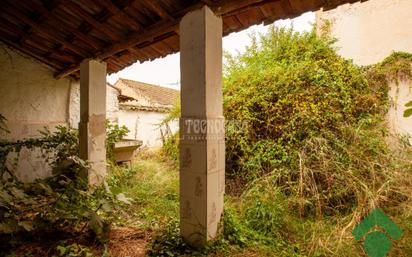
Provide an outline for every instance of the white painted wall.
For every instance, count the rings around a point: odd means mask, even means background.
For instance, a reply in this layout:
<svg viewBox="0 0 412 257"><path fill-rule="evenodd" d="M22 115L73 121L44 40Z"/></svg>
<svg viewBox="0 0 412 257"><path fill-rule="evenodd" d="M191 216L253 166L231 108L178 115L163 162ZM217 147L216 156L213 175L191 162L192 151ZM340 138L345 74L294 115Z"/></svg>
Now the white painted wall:
<svg viewBox="0 0 412 257"><path fill-rule="evenodd" d="M71 88L78 86L78 82L68 78L59 80L54 79L52 69L42 64L15 51L0 43L0 112L7 118L9 128L12 132L8 137L15 140L39 135L38 130L46 126L51 128L57 125L67 125L69 118L68 102Z"/></svg>
<svg viewBox="0 0 412 257"><path fill-rule="evenodd" d="M10 140L20 140L26 138L38 137L40 135L38 131L46 127L53 131L56 125L62 125L77 128L80 118L80 86L78 81L68 78L57 80L53 77L54 72L51 68L0 43L0 113L7 118L7 126L12 133L0 136ZM166 113L138 111L129 111L119 110L119 105L117 98L119 92L112 87L107 86L107 117L113 122L119 121L120 125L127 125L131 131L127 137L142 140L146 146L153 147L161 146L161 140L160 131L156 124L160 124ZM20 154L16 169L16 175L24 182L32 181L38 178L43 178L51 175L51 169L41 156L41 151L30 151L23 149ZM15 154L11 154L8 159L8 166L13 167ZM177 131L178 122L173 122L171 126L173 132Z"/></svg>
<svg viewBox="0 0 412 257"><path fill-rule="evenodd" d="M128 110L120 107L118 99L119 91L110 86L107 86L106 103L106 111L107 119L120 125L125 125L130 131L126 138L127 139L132 139L141 140L146 147L158 147L162 146L162 143L160 129L157 125L165 118L166 113L162 112L153 112L138 110ZM69 125L74 128L78 128L80 108L80 100L79 85L73 85L70 92L69 117ZM176 133L178 130L178 122L176 121L169 124L172 133ZM139 97L139 103L142 102ZM162 129L165 130L164 126Z"/></svg>
<svg viewBox="0 0 412 257"><path fill-rule="evenodd" d="M119 113L119 125L124 125L129 128L130 131L126 138L129 139L133 139L142 140L144 146L149 147L158 147L162 146L161 134L160 129L158 125L165 118L166 114L159 112L144 111L138 110L123 110L121 109ZM169 124L170 129L172 133L176 133L178 130L178 122L174 121ZM163 126L163 132L165 129Z"/></svg>
<svg viewBox="0 0 412 257"><path fill-rule="evenodd" d="M318 24L321 19L332 21L332 34L339 40L336 45L338 48L338 53L347 58L353 59L355 63L363 65L373 64L379 62L394 51L401 51L412 52L412 0L369 0L364 2L359 2L352 4L346 4L325 12L317 12L317 18Z"/></svg>
<svg viewBox="0 0 412 257"><path fill-rule="evenodd" d="M374 64L381 61L388 56L394 51L402 51L412 53L412 0L369 0L361 3L349 4L343 5L335 9L324 12L317 12L317 24L321 24L323 20L327 20L332 21L331 34L339 40L336 44L338 48L338 53L344 57L352 59L356 64L365 65ZM412 118L404 118L403 113L406 108L404 105L412 99L412 82L408 81L403 81L398 85L394 82L389 93L391 104L391 108L388 114L389 125L392 133L406 135L412 135Z"/></svg>
<svg viewBox="0 0 412 257"><path fill-rule="evenodd" d="M72 85L70 92L69 99L69 107L68 105L69 113L69 126L77 129L80 121L80 86L77 82L76 84ZM106 118L111 122L117 122L118 120L119 104L118 99L119 91L114 88L110 86L107 86L106 101Z"/></svg>
<svg viewBox="0 0 412 257"><path fill-rule="evenodd" d="M51 130L58 125L68 125L70 112L68 107L70 92L73 88L78 87L78 82L68 78L59 80L54 79L53 74L53 70L37 61L9 48L0 42L0 113L6 117L8 127L11 132L9 135L3 135L6 139L15 140L39 136L39 130L46 126ZM23 181L29 181L50 175L51 170L42 158L38 158L40 154L39 152L31 152L23 149L20 155L20 159L17 166L17 171L16 175ZM9 165L10 165L12 157L9 157Z"/></svg>
<svg viewBox="0 0 412 257"><path fill-rule="evenodd" d="M113 123L118 122L119 110L119 100L118 102L119 91L111 86L107 86L106 101L106 117L109 121Z"/></svg>

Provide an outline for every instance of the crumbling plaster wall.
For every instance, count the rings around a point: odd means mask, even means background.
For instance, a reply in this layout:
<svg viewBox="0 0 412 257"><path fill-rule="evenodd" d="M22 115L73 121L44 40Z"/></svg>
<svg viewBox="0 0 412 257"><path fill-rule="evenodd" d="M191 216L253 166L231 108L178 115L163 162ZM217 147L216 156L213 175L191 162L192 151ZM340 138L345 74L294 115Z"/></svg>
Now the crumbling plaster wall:
<svg viewBox="0 0 412 257"><path fill-rule="evenodd" d="M39 130L46 126L51 130L58 125L68 125L70 119L69 114L69 110L70 92L73 87L79 87L79 82L69 78L57 80L53 77L53 70L39 62L20 53L0 43L0 113L6 117L8 127L11 133L5 136L11 140L16 140L39 136ZM29 181L50 175L50 169L46 163L39 157L40 152L31 152L26 150L22 150L19 160L16 175L24 181Z"/></svg>
<svg viewBox="0 0 412 257"><path fill-rule="evenodd" d="M69 99L69 123L68 121L70 127L78 129L78 127L80 120L80 86L77 82L76 84L72 85L70 90ZM106 98L106 117L109 121L114 123L118 121L119 103L118 99L119 93L118 89L114 88L113 86L107 85Z"/></svg>
<svg viewBox="0 0 412 257"><path fill-rule="evenodd" d="M115 123L119 122L118 121L119 111L119 102L118 98L120 93L119 90L112 86L108 85L107 87L106 102L106 112L107 118L110 122Z"/></svg>
<svg viewBox="0 0 412 257"><path fill-rule="evenodd" d="M394 51L402 51L412 53L412 0L369 0L361 3L347 4L332 10L317 13L317 24L322 24L325 19L331 21L331 33L339 41L335 44L338 48L338 53L344 57L352 59L356 64L363 65L375 64L381 61ZM412 135L412 118L404 118L403 113L406 108L405 104L412 99L412 81L401 81L399 84L392 83L389 94L391 105L388 115L389 127L394 134L408 135Z"/></svg>

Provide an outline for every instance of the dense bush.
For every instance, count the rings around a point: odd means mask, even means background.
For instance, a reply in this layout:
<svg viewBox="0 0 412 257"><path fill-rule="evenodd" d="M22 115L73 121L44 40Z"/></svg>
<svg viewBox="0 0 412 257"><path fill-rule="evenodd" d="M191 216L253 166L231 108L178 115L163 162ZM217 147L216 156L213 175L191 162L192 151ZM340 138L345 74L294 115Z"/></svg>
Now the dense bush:
<svg viewBox="0 0 412 257"><path fill-rule="evenodd" d="M376 66L360 67L339 56L331 45L334 41L326 36L319 37L313 32L300 34L292 31L272 27L267 34L258 39L254 38L253 43L244 54L228 57L225 69L224 92L224 110L226 119L247 122L248 126L246 130L236 130L228 128L226 132L226 158L228 176L234 178L241 176L248 182L269 174L273 180L273 186L280 187L293 203L299 206L300 213L321 213L348 212L358 204L375 204L384 199L404 199L408 197L395 193L398 181L391 178L396 174L411 171L412 167L405 157L393 153L388 147L386 138L387 132L384 121L388 105L388 83L399 78L411 77L411 54L395 53ZM371 184L384 190L372 192Z"/></svg>
<svg viewBox="0 0 412 257"><path fill-rule="evenodd" d="M338 139L342 133L342 128L349 124L356 124L364 119L383 112L386 106L386 88L370 88L367 80L360 69L351 62L340 57L331 46L332 41L325 37L319 39L314 32L301 34L289 30L277 29L272 27L266 36L254 40L254 43L244 54L228 58L225 72L224 95L225 118L246 121L249 128L241 132L228 130L227 141L229 172L234 175L258 176L271 171L275 168L286 166L295 169L299 169L299 156L306 141L332 133Z"/></svg>
<svg viewBox="0 0 412 257"><path fill-rule="evenodd" d="M226 120L234 120L239 122L229 122L226 127L226 168L228 193L239 203L230 207L226 204L224 220L224 235L216 242L219 247L230 245L267 248L270 253L277 252L282 256L354 256L361 252L354 240L342 240L343 236L351 239L350 231L360 218L376 207L381 207L389 214L399 217L398 222L408 228L410 216L406 210L410 209L412 174L412 150L409 141L390 136L386 122L386 115L389 105L388 92L389 84L412 78L412 54L396 52L377 65L362 67L340 57L332 46L335 41L325 34L318 37L314 31L301 34L288 30L271 27L267 34L252 38L254 43L242 54L227 56L224 74L224 113ZM399 244L404 250L398 250L399 256L411 250L407 243L409 237ZM248 125L242 129L234 127L240 122ZM177 146L168 144L167 149L178 150ZM177 144L179 140L171 139L168 143ZM173 111L172 116L178 117L179 112Z"/></svg>

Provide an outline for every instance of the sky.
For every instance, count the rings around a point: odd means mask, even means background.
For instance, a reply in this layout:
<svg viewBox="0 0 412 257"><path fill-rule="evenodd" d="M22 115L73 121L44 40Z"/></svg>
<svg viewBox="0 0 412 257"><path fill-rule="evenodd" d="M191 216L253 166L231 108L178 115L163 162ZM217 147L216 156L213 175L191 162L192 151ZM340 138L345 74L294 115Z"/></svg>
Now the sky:
<svg viewBox="0 0 412 257"><path fill-rule="evenodd" d="M113 85L119 78L129 79L176 89L180 89L180 57L179 52L153 61L141 63L136 63L116 73L112 74L107 77L107 81ZM246 47L250 45L251 41L249 35L254 34L265 33L269 26L255 25L243 31L231 34L223 38L223 50L233 54L245 52ZM289 28L289 27L293 26L294 30L299 32L310 31L315 21L315 13L311 12L308 12L294 19L280 20L275 22L276 26Z"/></svg>

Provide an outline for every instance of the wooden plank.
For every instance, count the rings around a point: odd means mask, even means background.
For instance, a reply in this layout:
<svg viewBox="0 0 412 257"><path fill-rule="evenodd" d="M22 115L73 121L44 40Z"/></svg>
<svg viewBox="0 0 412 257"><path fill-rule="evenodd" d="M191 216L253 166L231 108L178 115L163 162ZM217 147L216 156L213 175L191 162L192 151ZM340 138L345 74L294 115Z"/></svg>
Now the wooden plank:
<svg viewBox="0 0 412 257"><path fill-rule="evenodd" d="M24 48L25 46L29 46L40 50L46 53L41 55L46 58L50 57L57 59L61 62L68 63L73 63L79 60L70 55L65 52L58 49L53 49L46 47L34 40L29 39L24 41L17 39L23 37L28 34L4 18L0 17L0 30L10 33L11 31L16 37L17 35L15 44L21 46L18 48Z"/></svg>
<svg viewBox="0 0 412 257"><path fill-rule="evenodd" d="M91 47L97 49L101 47L102 46L100 42L93 37L90 36L80 32L79 29L77 29L73 28L67 20L62 17L57 15L52 11L49 10L42 5L38 4L34 1L23 1L23 4L27 4L28 6L34 10L38 11L42 16L46 16L50 21L51 19L50 23L52 24L56 23L56 27L57 26L65 27L64 28L67 32L71 33L76 37Z"/></svg>
<svg viewBox="0 0 412 257"><path fill-rule="evenodd" d="M137 33L133 33L119 42L102 49L93 55L87 58L92 58L103 59L113 55L126 49L132 48L137 45L142 44L145 46L150 44L157 40L156 38L168 33L175 31L178 31L179 20L188 12L199 8L206 3L199 1L198 2L171 15L175 20L165 20L155 23L152 25ZM292 16L295 14L289 4L281 0L222 0L220 1L208 1L212 10L218 15L222 16L224 18L232 16L236 20L236 15L244 13L242 26L235 29L235 25L232 23L233 29L230 31L237 31L245 28L250 25L262 22L268 19L264 13L258 11L259 6L282 3L283 12L277 17L282 18L287 18ZM79 62L70 66L55 75L59 78L69 75L78 70ZM246 12L250 12L248 11L254 12L252 20L248 18ZM148 3L147 6L153 8L153 1L148 0L143 3ZM150 57L151 59L158 57L158 54L152 53L155 55ZM161 10L157 10L159 15L160 15ZM161 55L169 54L167 53L161 53ZM263 11L267 12L268 8Z"/></svg>
<svg viewBox="0 0 412 257"><path fill-rule="evenodd" d="M243 26L244 27L248 27L255 24L260 23L264 20L264 15L260 12L259 8L255 8L246 12L242 12L236 15L236 16L241 22Z"/></svg>
<svg viewBox="0 0 412 257"><path fill-rule="evenodd" d="M1 6L2 12L12 17L16 17L17 19L30 26L33 30L47 38L53 41L56 41L64 46L65 48L70 50L77 55L81 57L90 55L89 53L83 49L79 47L74 45L66 40L63 36L61 36L59 32L49 27L45 28L35 22L26 16L22 13L16 8L4 2Z"/></svg>
<svg viewBox="0 0 412 257"><path fill-rule="evenodd" d="M159 0L143 0L144 5L147 6L154 11L162 18L168 20L173 21L176 19L171 15L162 7L158 1Z"/></svg>
<svg viewBox="0 0 412 257"><path fill-rule="evenodd" d="M179 25L179 21L182 17L186 13L193 10L198 9L201 4L196 4L178 12L179 18L174 21L168 21L166 22L162 21L154 24L148 27L145 31L138 33L134 33L119 43L108 47L89 57L89 58L104 59L121 51L132 47L146 41L153 41L155 37L161 36L163 34L169 33L177 30ZM71 65L63 70L55 74L55 77L59 79L60 78L67 76L79 70L80 62Z"/></svg>
<svg viewBox="0 0 412 257"><path fill-rule="evenodd" d="M130 17L130 16L117 6L110 1L112 0L100 0L99 3L100 4L106 8L110 12L115 16L121 18L124 23L125 21L125 23L136 31L140 31L142 28L142 26L136 21Z"/></svg>
<svg viewBox="0 0 412 257"><path fill-rule="evenodd" d="M43 56L40 54L36 54L35 50L28 47L25 47L23 48L15 42L6 38L6 37L1 36L0 39L3 42L7 45L8 45L28 56L33 58L51 67L56 70L57 70L61 69L62 65L54 62L49 58L47 58Z"/></svg>
<svg viewBox="0 0 412 257"><path fill-rule="evenodd" d="M116 41L117 41L121 40L121 36L119 35L109 27L95 19L92 15L83 9L82 8L82 7L75 3L71 1L65 1L64 3L64 7L68 9L83 19L88 23L96 30L102 33L112 39Z"/></svg>
<svg viewBox="0 0 412 257"><path fill-rule="evenodd" d="M153 41L154 38L161 35L174 30L174 28L178 26L178 22L174 22L174 25L169 22L160 22L150 27L146 32L138 33L134 33L130 36L118 44L112 45L100 51L90 58L104 59L121 51L132 47L140 43L147 41ZM79 69L80 62L72 65L64 70L56 74L56 78L61 78L71 74Z"/></svg>
<svg viewBox="0 0 412 257"><path fill-rule="evenodd" d="M266 3L282 1L283 0L239 0L235 1L231 0L225 0L223 1L218 2L213 6L211 6L212 10L218 15L220 15L224 17L233 15L253 9L261 5Z"/></svg>

